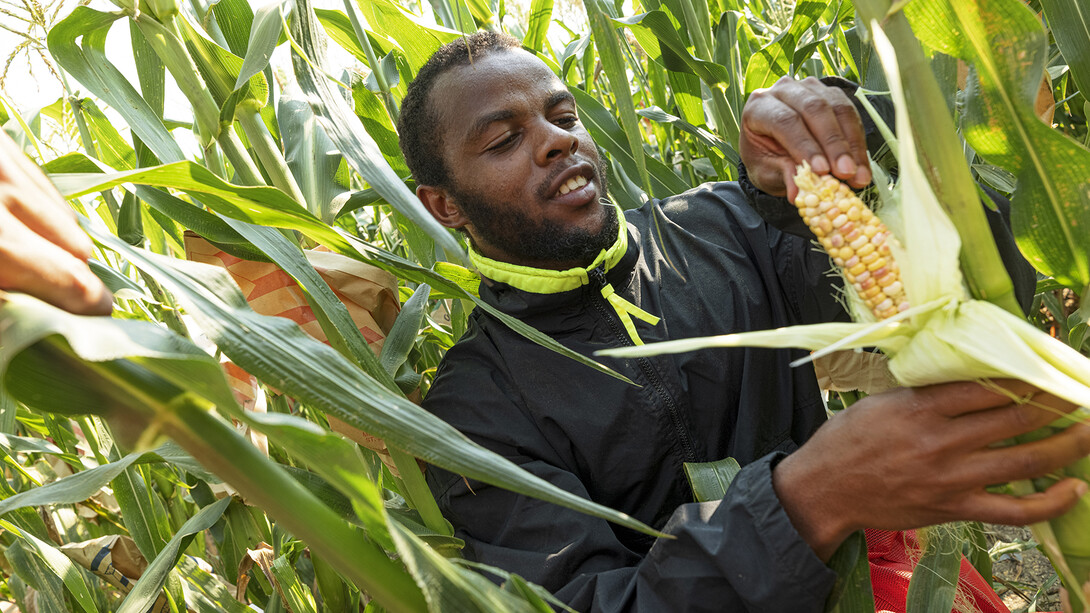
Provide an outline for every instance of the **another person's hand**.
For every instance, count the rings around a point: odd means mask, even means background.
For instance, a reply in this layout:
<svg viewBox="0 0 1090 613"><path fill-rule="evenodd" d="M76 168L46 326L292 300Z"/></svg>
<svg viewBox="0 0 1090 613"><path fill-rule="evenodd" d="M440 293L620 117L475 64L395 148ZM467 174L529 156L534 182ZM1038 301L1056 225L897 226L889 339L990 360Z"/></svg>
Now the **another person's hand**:
<svg viewBox="0 0 1090 613"><path fill-rule="evenodd" d="M987 492L986 486L1046 475L1090 454L1090 426L1078 424L1047 438L1019 445L997 446L1004 441L1046 425L1074 409L1074 405L1020 382L1003 380L995 381L1016 397L1029 398L1030 402L1014 403L1010 397L973 382L951 383L912 389L902 388L865 398L824 424L806 444L778 464L773 473L773 485L796 529L825 561L851 532L864 528L901 530L958 520L1024 525L1055 517L1070 509L1087 490L1086 482L1071 478L1060 480L1046 491L1021 497Z"/></svg>
<svg viewBox="0 0 1090 613"><path fill-rule="evenodd" d="M42 173L30 162L9 137L0 130L0 289L27 293L77 314L110 314L112 307L112 295L89 268L87 262L91 252L91 241L78 225L72 211Z"/></svg>
<svg viewBox="0 0 1090 613"><path fill-rule="evenodd" d="M752 92L743 109L739 144L740 154L751 182L762 191L777 196L786 196L793 201L798 192L793 180L796 165L807 160L817 174L832 174L856 188L862 188L870 183L871 178L864 132L859 115L845 92L837 87L827 86L813 76L800 81L785 76L772 87Z"/></svg>

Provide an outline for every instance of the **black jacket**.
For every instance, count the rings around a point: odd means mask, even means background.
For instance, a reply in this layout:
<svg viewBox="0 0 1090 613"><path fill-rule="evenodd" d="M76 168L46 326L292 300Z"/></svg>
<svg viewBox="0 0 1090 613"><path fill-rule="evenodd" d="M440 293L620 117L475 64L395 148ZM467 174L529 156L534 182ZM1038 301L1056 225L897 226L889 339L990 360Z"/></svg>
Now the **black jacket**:
<svg viewBox="0 0 1090 613"><path fill-rule="evenodd" d="M539 347L477 310L466 335L448 352L424 405L473 439L553 483L678 535L653 545L650 538L582 514L433 469L428 473L441 508L467 543L467 557L513 571L548 588L579 611L819 610L835 578L794 531L771 488L771 467L780 452L791 452L826 419L812 369L787 366L803 352L749 348L712 350L642 359L601 360L639 385L626 384ZM628 300L663 319L656 326L635 322L644 342L844 319L825 275L830 262L806 240L772 229L749 207L737 183L710 184L628 213L629 252L605 277ZM583 354L631 342L603 296L593 284L558 294L531 294L500 283L481 285L482 298ZM711 461L731 456L745 466L722 502L694 504L681 463ZM657 242L650 215L659 215L662 243Z"/></svg>

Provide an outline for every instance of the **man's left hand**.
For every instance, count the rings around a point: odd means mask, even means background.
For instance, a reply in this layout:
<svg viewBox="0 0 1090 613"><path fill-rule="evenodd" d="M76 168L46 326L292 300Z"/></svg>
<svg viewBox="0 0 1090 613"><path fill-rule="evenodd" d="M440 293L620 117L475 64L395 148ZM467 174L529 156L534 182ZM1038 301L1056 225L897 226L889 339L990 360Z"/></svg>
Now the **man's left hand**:
<svg viewBox="0 0 1090 613"><path fill-rule="evenodd" d="M793 201L798 191L793 180L796 165L806 160L817 174L832 174L855 188L862 188L870 183L871 178L864 132L860 118L848 95L838 87L828 86L812 76L800 81L785 76L770 88L755 90L747 101L743 110L740 140L740 154L752 183L764 192L777 196L786 196Z"/></svg>

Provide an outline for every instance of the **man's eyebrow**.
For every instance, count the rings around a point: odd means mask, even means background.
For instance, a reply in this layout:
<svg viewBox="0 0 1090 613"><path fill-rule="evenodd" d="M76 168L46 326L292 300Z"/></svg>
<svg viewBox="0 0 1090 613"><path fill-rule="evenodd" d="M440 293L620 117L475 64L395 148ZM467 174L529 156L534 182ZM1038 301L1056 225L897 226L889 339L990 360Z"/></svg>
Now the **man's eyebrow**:
<svg viewBox="0 0 1090 613"><path fill-rule="evenodd" d="M515 111L508 109L501 109L482 116L475 121L468 133L468 141L472 142L480 138L490 125L496 122L510 119L515 116Z"/></svg>
<svg viewBox="0 0 1090 613"><path fill-rule="evenodd" d="M545 110L549 110L564 102L569 102L574 103L574 96L565 88L554 93L548 98L544 108Z"/></svg>

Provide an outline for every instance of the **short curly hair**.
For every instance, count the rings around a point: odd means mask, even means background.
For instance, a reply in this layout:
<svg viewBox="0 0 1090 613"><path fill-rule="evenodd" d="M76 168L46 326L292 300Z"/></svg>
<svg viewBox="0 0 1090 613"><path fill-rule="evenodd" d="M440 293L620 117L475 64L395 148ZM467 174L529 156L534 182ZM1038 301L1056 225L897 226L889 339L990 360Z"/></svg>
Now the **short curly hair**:
<svg viewBox="0 0 1090 613"><path fill-rule="evenodd" d="M470 64L471 58L475 59L497 51L520 49L522 43L510 35L489 31L480 31L443 45L424 65L410 84L403 100L398 123L399 143L409 169L418 184L442 187L448 185L448 172L441 153L442 137L438 124L439 116L429 104L429 96L436 80L449 69Z"/></svg>

